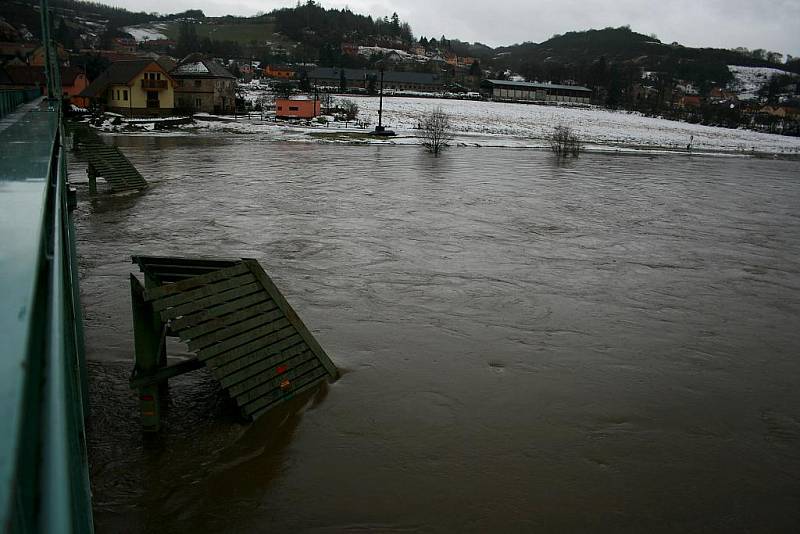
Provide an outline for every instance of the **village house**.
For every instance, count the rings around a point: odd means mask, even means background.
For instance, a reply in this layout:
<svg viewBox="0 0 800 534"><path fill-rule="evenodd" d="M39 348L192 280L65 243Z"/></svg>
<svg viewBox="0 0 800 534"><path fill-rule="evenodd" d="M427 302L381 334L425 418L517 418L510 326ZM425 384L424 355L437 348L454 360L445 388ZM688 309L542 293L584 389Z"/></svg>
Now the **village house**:
<svg viewBox="0 0 800 534"><path fill-rule="evenodd" d="M150 59L114 62L79 95L89 99L94 104L102 107L109 111L130 115L147 116L170 114L174 107L174 81L163 66L157 61Z"/></svg>
<svg viewBox="0 0 800 534"><path fill-rule="evenodd" d="M112 39L111 47L113 51L128 53L133 53L137 52L137 44L135 39L128 37L116 37Z"/></svg>
<svg viewBox="0 0 800 534"><path fill-rule="evenodd" d="M795 108L787 106L775 106L768 105L761 107L758 111L758 113L780 118L797 120L800 119L800 108Z"/></svg>
<svg viewBox="0 0 800 534"><path fill-rule="evenodd" d="M293 79L295 76L295 70L291 67L283 65L274 65L268 64L263 72L265 76L270 78L285 79Z"/></svg>
<svg viewBox="0 0 800 534"><path fill-rule="evenodd" d="M307 119L311 119L320 115L321 105L319 99L302 96L294 96L287 98L279 98L275 100L276 117L284 119L298 118Z"/></svg>
<svg viewBox="0 0 800 534"><path fill-rule="evenodd" d="M21 42L0 42L0 64L28 64L28 58L38 47L37 43Z"/></svg>
<svg viewBox="0 0 800 534"><path fill-rule="evenodd" d="M683 95L678 99L677 104L678 107L684 109L695 109L700 108L702 104L702 98L698 95Z"/></svg>
<svg viewBox="0 0 800 534"><path fill-rule="evenodd" d="M359 45L354 43L341 43L341 50L342 54L354 57L358 56L359 52Z"/></svg>
<svg viewBox="0 0 800 534"><path fill-rule="evenodd" d="M422 45L416 44L417 45L413 45L409 51L410 53L421 56L425 56L426 54L426 49Z"/></svg>
<svg viewBox="0 0 800 534"><path fill-rule="evenodd" d="M24 65L8 65L0 68L0 89L26 89L34 87L40 88L43 94L46 94L47 81L44 67ZM79 67L60 67L60 74L62 90L62 97L66 99L71 103L83 107L85 103L84 99L78 96L89 84L83 69Z"/></svg>
<svg viewBox="0 0 800 534"><path fill-rule="evenodd" d="M490 80L484 81L481 85L482 91L490 98L496 100L518 102L556 102L589 104L592 96L592 90L585 87L574 85L563 85L502 80Z"/></svg>
<svg viewBox="0 0 800 534"><path fill-rule="evenodd" d="M28 64L35 66L44 66L46 62L46 49L42 46L37 46L31 53L28 59ZM59 64L64 65L68 64L69 58L68 54L60 43L56 43L55 49Z"/></svg>
<svg viewBox="0 0 800 534"><path fill-rule="evenodd" d="M235 104L235 89L236 79L228 70L212 59L204 58L198 54L193 54L184 59L180 64L169 72L175 83L175 107L181 110L195 112L222 113L233 113Z"/></svg>

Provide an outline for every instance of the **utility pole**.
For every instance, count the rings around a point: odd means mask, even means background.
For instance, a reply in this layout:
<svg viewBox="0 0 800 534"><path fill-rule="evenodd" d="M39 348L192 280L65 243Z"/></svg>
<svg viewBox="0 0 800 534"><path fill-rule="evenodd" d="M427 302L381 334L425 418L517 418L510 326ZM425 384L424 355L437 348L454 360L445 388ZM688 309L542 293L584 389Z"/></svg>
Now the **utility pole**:
<svg viewBox="0 0 800 534"><path fill-rule="evenodd" d="M381 131L383 130L382 121L382 103L383 91L384 71L384 67L385 66L381 65L380 70L380 78L379 101L379 122L378 126L376 130Z"/></svg>

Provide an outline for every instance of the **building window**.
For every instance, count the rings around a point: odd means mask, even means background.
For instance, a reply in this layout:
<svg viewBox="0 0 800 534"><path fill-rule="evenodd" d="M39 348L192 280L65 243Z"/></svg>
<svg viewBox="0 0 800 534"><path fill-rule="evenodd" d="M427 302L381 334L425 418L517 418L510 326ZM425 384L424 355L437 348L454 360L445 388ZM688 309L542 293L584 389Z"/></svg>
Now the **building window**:
<svg viewBox="0 0 800 534"><path fill-rule="evenodd" d="M201 80L195 80L195 87L201 87L202 83Z"/></svg>
<svg viewBox="0 0 800 534"><path fill-rule="evenodd" d="M197 109L201 109L202 107L202 101L200 98L196 98L195 101L195 108Z"/></svg>
<svg viewBox="0 0 800 534"><path fill-rule="evenodd" d="M128 100L128 90L123 90L123 100L126 101Z"/></svg>
<svg viewBox="0 0 800 534"><path fill-rule="evenodd" d="M299 107L297 106L289 106L289 111L299 111Z"/></svg>

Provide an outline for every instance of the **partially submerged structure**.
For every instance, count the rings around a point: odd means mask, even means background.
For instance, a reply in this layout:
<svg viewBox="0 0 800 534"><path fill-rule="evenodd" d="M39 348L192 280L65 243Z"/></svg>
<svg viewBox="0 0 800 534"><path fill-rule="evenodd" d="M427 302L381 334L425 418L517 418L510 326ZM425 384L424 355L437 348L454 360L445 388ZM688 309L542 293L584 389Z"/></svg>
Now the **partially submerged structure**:
<svg viewBox="0 0 800 534"><path fill-rule="evenodd" d="M87 172L89 183L89 190L90 194L98 193L97 184L97 178L102 177L110 187L112 192L116 193L129 191L142 190L148 187L147 181L117 147L105 144L99 136L91 129L85 128L77 131L74 140L74 146L88 161Z"/></svg>
<svg viewBox="0 0 800 534"><path fill-rule="evenodd" d="M252 259L217 259L135 256L131 258L144 274L144 286L133 273L130 278L135 341L135 366L130 386L139 391L143 429L156 432L160 425L160 395L169 378L206 366L238 406L243 417L253 419L275 406L329 378L337 378L338 371L328 356L258 262ZM176 336L185 342L195 357L167 367L166 336Z"/></svg>

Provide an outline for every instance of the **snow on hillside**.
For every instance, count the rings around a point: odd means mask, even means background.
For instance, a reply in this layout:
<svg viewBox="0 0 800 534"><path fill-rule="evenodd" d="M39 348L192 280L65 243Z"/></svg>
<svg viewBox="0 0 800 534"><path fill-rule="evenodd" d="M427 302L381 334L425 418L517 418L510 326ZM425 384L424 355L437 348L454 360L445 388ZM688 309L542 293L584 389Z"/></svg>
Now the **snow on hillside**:
<svg viewBox="0 0 800 534"><path fill-rule="evenodd" d="M745 100L756 99L758 91L769 82L770 78L774 75L796 75L792 73L778 69L763 67L752 67L729 65L728 69L734 75L735 79L730 85L730 89L738 93L740 99Z"/></svg>
<svg viewBox="0 0 800 534"><path fill-rule="evenodd" d="M153 23L142 24L134 26L130 26L122 28L123 31L133 36L134 39L138 42L149 40L165 39L169 38L162 32L166 29L166 23L160 23L157 22Z"/></svg>

